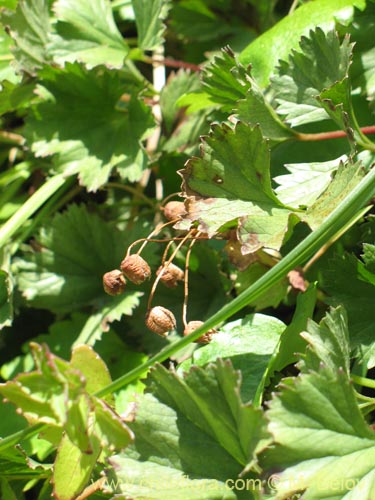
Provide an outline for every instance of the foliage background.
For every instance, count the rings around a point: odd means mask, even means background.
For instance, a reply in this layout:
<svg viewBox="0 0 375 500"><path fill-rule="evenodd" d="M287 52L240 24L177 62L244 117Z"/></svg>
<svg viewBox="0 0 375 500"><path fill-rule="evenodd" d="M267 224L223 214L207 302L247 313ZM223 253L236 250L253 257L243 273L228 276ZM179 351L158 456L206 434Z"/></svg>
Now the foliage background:
<svg viewBox="0 0 375 500"><path fill-rule="evenodd" d="M374 447L374 243L374 162L375 6L371 0L264 1L158 0L3 0L1 4L0 53L0 223L1 268L0 273L0 392L5 399L0 410L0 493L4 499L146 498L207 499L375 499ZM168 199L185 200L185 216L173 227L163 227L157 237L167 242L192 228L206 235L193 246L177 248L174 262L183 268L189 259L188 320L201 320L205 325L188 337L183 337L183 284L172 290L159 285L152 303L172 310L178 325L165 339L152 333L143 325L153 281L137 286L128 281L124 295L110 296L103 291L102 274L118 268L129 246L163 224L163 206ZM142 253L155 274L163 258L165 243L148 243ZM220 329L209 345L200 346L191 342L214 326Z"/></svg>

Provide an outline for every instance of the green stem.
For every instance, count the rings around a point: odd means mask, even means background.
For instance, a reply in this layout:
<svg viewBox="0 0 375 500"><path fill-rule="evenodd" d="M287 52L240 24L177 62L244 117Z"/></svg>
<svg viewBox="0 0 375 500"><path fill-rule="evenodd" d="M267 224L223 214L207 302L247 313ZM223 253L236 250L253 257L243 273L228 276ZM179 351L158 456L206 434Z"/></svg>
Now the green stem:
<svg viewBox="0 0 375 500"><path fill-rule="evenodd" d="M375 380L369 379L368 378L353 374L351 376L352 381L356 384L366 387L370 388L375 389Z"/></svg>
<svg viewBox="0 0 375 500"><path fill-rule="evenodd" d="M18 444L22 441L31 437L32 437L38 433L44 428L46 427L46 423L37 423L20 431L15 433L0 440L0 454L4 450L10 447Z"/></svg>
<svg viewBox="0 0 375 500"><path fill-rule="evenodd" d="M228 304L223 307L206 321L202 326L187 336L166 347L146 362L127 373L99 391L95 395L101 397L118 390L136 379L157 362L162 362L172 355L198 338L204 333L213 328L260 297L279 281L290 271L296 267L302 265L328 241L348 223L353 217L375 194L375 168L370 171L354 189L336 208L326 219L322 225L310 234L278 263L246 290Z"/></svg>
<svg viewBox="0 0 375 500"><path fill-rule="evenodd" d="M20 208L0 229L0 248L4 246L17 231L41 206L64 184L66 180L64 176L59 174L52 177L45 182Z"/></svg>

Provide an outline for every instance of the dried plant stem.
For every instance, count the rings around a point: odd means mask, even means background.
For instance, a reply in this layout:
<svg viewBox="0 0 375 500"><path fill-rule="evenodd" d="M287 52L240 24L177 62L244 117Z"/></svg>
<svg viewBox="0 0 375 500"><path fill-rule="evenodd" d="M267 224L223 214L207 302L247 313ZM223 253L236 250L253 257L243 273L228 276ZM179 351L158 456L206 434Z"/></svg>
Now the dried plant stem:
<svg viewBox="0 0 375 500"><path fill-rule="evenodd" d="M166 269L173 260L179 250L187 240L191 238L194 230L190 230L182 239L178 244L160 272L157 276L153 284L149 297L147 306L147 310L151 310L151 305L156 288L158 284Z"/></svg>
<svg viewBox="0 0 375 500"><path fill-rule="evenodd" d="M163 253L163 255L161 261L161 265L164 266L169 250L172 245L174 241L175 240L170 240L172 241L169 241Z"/></svg>
<svg viewBox="0 0 375 500"><path fill-rule="evenodd" d="M161 225L159 225L150 233L148 237L139 239L133 242L128 248L126 254L126 258L130 255L132 248L136 245L142 242L144 242L143 243L137 252L138 256L142 252L148 242L160 242L169 241L169 239L154 239L151 237L159 233L163 228L176 222L176 220L173 221L169 221Z"/></svg>

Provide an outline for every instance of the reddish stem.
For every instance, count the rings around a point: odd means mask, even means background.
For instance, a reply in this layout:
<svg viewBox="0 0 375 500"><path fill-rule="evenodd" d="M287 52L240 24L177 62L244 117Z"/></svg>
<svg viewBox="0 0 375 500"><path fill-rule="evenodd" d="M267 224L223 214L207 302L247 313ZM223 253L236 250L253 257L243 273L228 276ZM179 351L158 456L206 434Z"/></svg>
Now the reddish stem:
<svg viewBox="0 0 375 500"><path fill-rule="evenodd" d="M143 61L144 62L151 64L158 64L166 66L166 67L179 68L189 69L193 71L197 72L201 71L201 67L198 65L191 63L190 63L183 61L179 61L167 58L165 59L154 58L150 57L144 56Z"/></svg>
<svg viewBox="0 0 375 500"><path fill-rule="evenodd" d="M319 141L326 140L330 139L343 138L347 136L346 132L341 130L326 132L310 134L298 133L297 138L302 141ZM375 126L368 126L362 127L359 129L366 135L375 134Z"/></svg>

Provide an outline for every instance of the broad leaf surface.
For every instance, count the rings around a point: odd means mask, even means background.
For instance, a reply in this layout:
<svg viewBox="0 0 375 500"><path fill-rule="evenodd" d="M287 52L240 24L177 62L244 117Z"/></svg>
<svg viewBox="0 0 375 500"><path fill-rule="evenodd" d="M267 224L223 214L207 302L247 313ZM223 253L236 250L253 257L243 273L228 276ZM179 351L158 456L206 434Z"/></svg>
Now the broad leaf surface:
<svg viewBox="0 0 375 500"><path fill-rule="evenodd" d="M236 222L237 217L250 216L256 225L259 220L259 227L263 222L268 225L273 224L276 218L282 221L284 233L290 211L281 204L272 192L269 167L270 158L267 143L262 137L259 127L252 128L239 121L233 129L226 125L213 125L211 133L204 140L201 158L194 158L187 163L186 167L181 173L184 180L183 186L188 196L188 214L187 219L199 221L200 229L212 235L226 224ZM262 244L263 232L259 239Z"/></svg>
<svg viewBox="0 0 375 500"><path fill-rule="evenodd" d="M352 255L346 254L343 257L337 256L327 262L329 263L321 268L322 278L322 288L328 293L327 302L333 305L343 305L348 315L348 322L352 346L357 348L357 354L363 362L369 368L375 366L375 348L373 331L373 327L375 316L373 305L375 298L375 275L372 267L375 261L374 255L370 256L369 250L374 248L373 245L368 245L367 255L365 264Z"/></svg>
<svg viewBox="0 0 375 500"><path fill-rule="evenodd" d="M224 110L230 112L238 100L246 97L247 91L251 88L252 82L249 68L246 68L236 60L235 55L229 47L225 47L222 51L219 56L214 57L212 61L204 68L202 76L203 88L213 101L222 105Z"/></svg>
<svg viewBox="0 0 375 500"><path fill-rule="evenodd" d="M148 384L150 392L143 397L139 404L135 422L130 425L137 438L133 447L127 450L125 457L138 460L132 473L132 461L124 462L128 467L118 473L128 478L139 476L140 463L146 477L150 466L150 477L154 476L155 467L160 464L167 469L161 469L162 477L171 474L175 476L182 472L189 477L224 482L229 478L236 478L244 467L253 463L257 452L267 442L261 411L242 404L239 396L240 382L238 375L228 362L219 361L214 365L210 365L204 369L195 366L183 380L161 366L157 366L149 375ZM134 492L140 496L145 490L135 488ZM117 456L110 461L116 466ZM193 487L188 481L186 488ZM160 495L152 498L162 498Z"/></svg>
<svg viewBox="0 0 375 500"><path fill-rule="evenodd" d="M260 36L241 52L240 57L240 61L244 64L252 64L254 77L262 87L268 85L270 76L275 69L279 61L287 59L292 49L297 49L302 35L307 36L310 30L318 26L327 31L334 28L336 18L346 24L353 18L354 10L354 6L361 9L365 7L365 0L317 0L313 3L307 2L302 5L291 14L285 17L273 27Z"/></svg>
<svg viewBox="0 0 375 500"><path fill-rule="evenodd" d="M311 318L308 322L307 329L301 335L308 344L308 348L301 364L303 371L318 371L321 363L329 370L333 373L339 368L343 369L348 376L350 375L350 353L349 334L346 314L342 307L329 311L318 325Z"/></svg>
<svg viewBox="0 0 375 500"><path fill-rule="evenodd" d="M1 87L3 87L5 79L14 84L20 83L21 77L17 74L13 64L13 56L11 50L12 45L13 45L11 37L7 34L4 28L0 25L0 75Z"/></svg>
<svg viewBox="0 0 375 500"><path fill-rule="evenodd" d="M283 203L294 206L308 206L315 202L316 200L328 186L332 179L334 173L337 169L341 161L345 161L346 157L344 157L325 162L286 164L285 168L290 172L273 178L273 180L279 184L275 191L278 197Z"/></svg>
<svg viewBox="0 0 375 500"><path fill-rule="evenodd" d="M34 85L32 84L17 85L8 81L1 82L1 92L0 113L3 114L24 107L28 105L30 100L33 96Z"/></svg>
<svg viewBox="0 0 375 500"><path fill-rule="evenodd" d="M258 86L255 80L251 77L250 68L246 68L238 62L234 54L229 47L225 47L219 56L215 57L204 69L202 73L202 87L205 92L192 94L183 97L179 101L179 105L188 104L190 111L198 107L209 107L215 103L219 104L222 110L227 112L236 111L236 115L240 120L252 125L259 125L265 137L278 141L291 137L292 134L278 116Z"/></svg>
<svg viewBox="0 0 375 500"><path fill-rule="evenodd" d="M332 181L318 199L308 208L304 219L313 230L319 227L328 216L337 206L349 194L365 175L365 171L360 163L353 163L349 162L340 165L336 174Z"/></svg>
<svg viewBox="0 0 375 500"><path fill-rule="evenodd" d="M111 72L102 68L89 70L78 64L67 63L63 69L46 68L39 74L43 79L43 87L38 88L41 100L35 109L34 115L28 118L26 132L36 156L58 155L57 165L69 175L78 173L81 183L91 190L95 191L106 182L113 168L117 167L122 177L135 181L139 179L145 166L145 155L141 142L154 126L150 110L133 94L130 98L120 102L121 96L129 92L129 88L121 81L118 73Z"/></svg>
<svg viewBox="0 0 375 500"><path fill-rule="evenodd" d="M324 107L317 99L324 89L331 89L332 98L332 88L340 87L340 82L344 82L343 97L346 98L349 83L347 77L351 60L352 48L348 38L344 39L341 45L338 37L332 30L326 34L321 30L310 31L309 37L303 37L300 43L300 50L292 53L287 62L281 62L278 71L278 75L272 79L272 88L275 95L275 99L278 104L277 112L283 116L293 126L323 119L328 117ZM344 102L336 97L337 103ZM345 111L349 105L345 103ZM325 90L324 98L328 97Z"/></svg>
<svg viewBox="0 0 375 500"><path fill-rule="evenodd" d="M184 472L172 466L162 464L150 461L144 462L118 455L110 458L110 462L115 471L113 478L109 477L107 481L108 485L118 486L116 495L112 497L115 500L125 500L130 494L132 499L139 500L146 498L150 500L163 500L166 498L172 498L176 500L235 500L238 498L234 491L231 491L225 483L217 479L197 479L188 477ZM117 492L122 490L123 494Z"/></svg>
<svg viewBox="0 0 375 500"><path fill-rule="evenodd" d="M303 498L307 500L353 500L359 498L373 498L375 491L375 435L362 416L356 400L355 393L346 373L338 369L333 374L330 370L321 369L319 373L313 373L294 379L285 379L281 394L272 399L267 416L269 420L269 429L277 443L276 447L265 454L265 463L269 466L285 469L277 476L277 498L284 498L303 491Z"/></svg>
<svg viewBox="0 0 375 500"><path fill-rule="evenodd" d="M165 29L163 21L167 16L169 8L169 0L132 0L132 4L134 11L137 28L138 38L138 47L143 50L154 50L163 43L163 33Z"/></svg>
<svg viewBox="0 0 375 500"><path fill-rule="evenodd" d="M204 366L211 362L215 362L217 358L230 359L234 368L242 372L241 397L245 402L253 399L276 346L280 340L280 336L285 329L285 324L275 318L260 314L256 314L225 324L218 333L213 336L212 341L194 352L192 358L183 363L179 369L186 371L193 365Z"/></svg>
<svg viewBox="0 0 375 500"><path fill-rule="evenodd" d="M132 309L137 303L139 292L128 290L124 296L119 296L115 302L103 292L102 277L106 271L118 268L128 244L139 237L140 226L125 236L96 215L91 213L83 206L71 205L65 212L56 215L49 225L41 230L38 237L38 242L41 247L36 251L28 250L23 259L17 261L19 287L30 303L37 307L47 308L53 311L70 311L83 305L94 304L105 310L103 320L119 319L120 312L130 314Z"/></svg>
<svg viewBox="0 0 375 500"><path fill-rule="evenodd" d="M166 84L163 88L160 95L160 104L163 120L163 124L166 129L167 135L169 135L178 123L178 117L179 107L177 102L181 96L190 92L194 92L200 88L199 80L195 74L190 74L186 71L179 70L179 72L169 78Z"/></svg>
<svg viewBox="0 0 375 500"><path fill-rule="evenodd" d="M51 35L48 50L56 62L61 63L78 61L86 63L90 67L102 64L112 67L121 68L129 49L115 23L110 2L106 0L59 0L53 3L53 8L57 21L55 25L56 34Z"/></svg>
<svg viewBox="0 0 375 500"><path fill-rule="evenodd" d="M345 196L354 188L364 175L364 171L359 164L348 163L340 165L337 174L325 190L308 209L305 213L282 204L272 190L270 175L270 155L267 141L263 139L259 127L252 128L242 122L237 122L233 129L227 125L213 125L209 137L204 137L201 158L193 158L187 162L185 169L180 172L183 178L183 188L187 196L187 213L182 223L178 223L175 227L186 228L187 222L198 222L198 228L211 236L232 227L238 227L238 234L244 253L252 253L263 247L270 247L278 250L289 237L294 226L303 219L313 229L319 226Z"/></svg>
<svg viewBox="0 0 375 500"><path fill-rule="evenodd" d="M100 453L100 446L96 447L95 451L89 454L82 453L80 449L72 443L65 434L57 451L57 454L54 465L54 471L52 480L53 486L54 496L60 500L74 500L82 491L88 482ZM69 480L67 481L68 476Z"/></svg>
<svg viewBox="0 0 375 500"><path fill-rule="evenodd" d="M351 40L355 42L354 58L351 70L351 75L352 85L354 89L359 87L362 93L368 95L370 99L374 99L375 95L375 74L374 70L375 64L375 43L372 34L375 28L375 17L374 19L375 5L371 2L367 2L366 9L362 12L358 10L355 13L354 22L349 26L344 29L350 33Z"/></svg>
<svg viewBox="0 0 375 500"><path fill-rule="evenodd" d="M316 287L312 285L305 292L297 295L297 302L295 311L291 323L285 329L281 335L273 356L267 368L266 377L271 376L274 371L280 371L289 365L296 363L299 358L298 354L303 353L306 349L306 343L300 334L306 330L308 318L312 317L316 301Z"/></svg>
<svg viewBox="0 0 375 500"><path fill-rule="evenodd" d="M4 25L9 27L9 31L16 45L14 52L18 69L34 75L36 70L40 68L50 59L46 49L50 29L49 8L49 2L46 0L19 0L15 12L6 10L2 12L1 20Z"/></svg>

